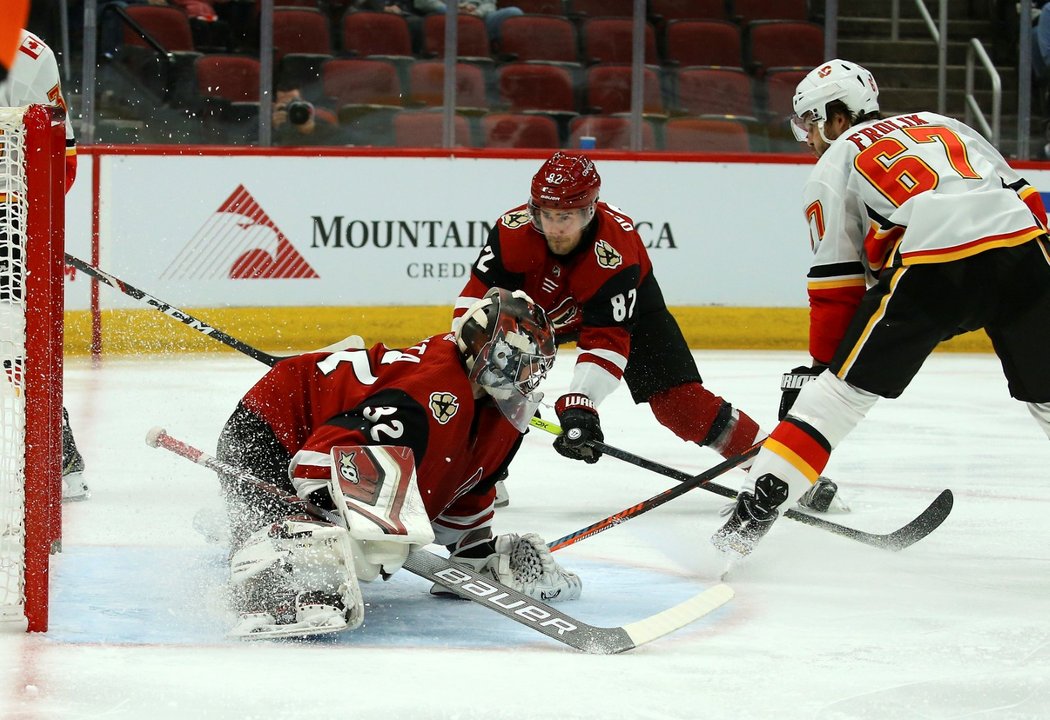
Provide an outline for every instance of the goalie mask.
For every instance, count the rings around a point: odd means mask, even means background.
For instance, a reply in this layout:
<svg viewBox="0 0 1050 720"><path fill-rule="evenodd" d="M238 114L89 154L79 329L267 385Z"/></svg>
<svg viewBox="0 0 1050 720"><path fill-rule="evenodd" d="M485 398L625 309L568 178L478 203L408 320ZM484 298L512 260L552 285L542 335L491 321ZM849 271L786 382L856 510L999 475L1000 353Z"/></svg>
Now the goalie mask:
<svg viewBox="0 0 1050 720"><path fill-rule="evenodd" d="M533 178L528 206L534 227L543 235L542 211L568 217L575 221L574 231L582 231L594 216L601 180L592 161L584 155L556 151L541 167Z"/></svg>
<svg viewBox="0 0 1050 720"><path fill-rule="evenodd" d="M556 352L553 331L544 311L523 292L492 288L464 314L456 332L457 344L466 361L470 380L484 389L494 400L505 417L521 432L525 431L543 396L535 390L553 365Z"/></svg>
<svg viewBox="0 0 1050 720"><path fill-rule="evenodd" d="M806 141L810 127L815 125L824 141L831 144L824 133L824 125L827 119L827 104L833 101L841 101L851 113L853 120L863 114L879 112L878 88L871 73L859 65L846 61L835 59L818 66L799 82L792 100L794 113L790 123L794 136L800 142Z"/></svg>

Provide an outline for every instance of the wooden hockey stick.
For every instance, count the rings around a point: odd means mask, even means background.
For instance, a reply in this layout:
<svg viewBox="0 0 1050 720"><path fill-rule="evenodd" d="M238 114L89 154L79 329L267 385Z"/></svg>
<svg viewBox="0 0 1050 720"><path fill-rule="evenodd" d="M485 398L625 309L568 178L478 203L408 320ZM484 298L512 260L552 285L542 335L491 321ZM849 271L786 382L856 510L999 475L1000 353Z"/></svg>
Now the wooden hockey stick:
<svg viewBox="0 0 1050 720"><path fill-rule="evenodd" d="M673 607L638 621L615 627L600 627L587 624L541 601L530 597L468 567L455 564L431 552L421 549L410 552L403 568L445 588L459 597L476 602L514 621L575 649L594 654L613 654L633 649L674 631L710 613L730 600L734 593L726 584L716 585ZM164 429L155 427L146 435L146 443L152 447L160 447L277 499L292 512L304 512L317 518L342 526L344 522L337 515L295 496L288 497L278 487L266 482L244 469L222 461L169 435Z"/></svg>
<svg viewBox="0 0 1050 720"><path fill-rule="evenodd" d="M727 460L696 476L669 467L600 442L591 442L593 447L621 460L677 480L682 484L576 532L549 543L552 550L574 543L660 505L697 486L728 498L737 498L737 491L709 482L715 477L757 454L761 446L761 442L742 453ZM917 542L935 530L949 515L953 506L953 496L950 489L944 489L925 510L900 529L886 534L869 533L790 509L784 510L784 517L881 549L899 551ZM556 435L561 434L561 428L554 423L534 418L530 425Z"/></svg>

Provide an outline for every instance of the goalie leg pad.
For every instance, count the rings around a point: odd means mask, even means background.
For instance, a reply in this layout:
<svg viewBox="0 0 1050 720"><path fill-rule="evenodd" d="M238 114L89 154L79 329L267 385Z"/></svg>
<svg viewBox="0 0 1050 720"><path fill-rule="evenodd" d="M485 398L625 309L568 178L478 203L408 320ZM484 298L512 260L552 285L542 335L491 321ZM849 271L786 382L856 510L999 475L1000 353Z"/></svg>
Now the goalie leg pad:
<svg viewBox="0 0 1050 720"><path fill-rule="evenodd" d="M1027 406L1030 412L1046 435L1050 438L1050 403L1036 403L1028 402Z"/></svg>
<svg viewBox="0 0 1050 720"><path fill-rule="evenodd" d="M240 615L239 621L229 633L232 638L255 639L296 637L354 629L363 622L364 606L354 568L350 538L345 528L302 516L287 518L255 531L231 557L231 584Z"/></svg>

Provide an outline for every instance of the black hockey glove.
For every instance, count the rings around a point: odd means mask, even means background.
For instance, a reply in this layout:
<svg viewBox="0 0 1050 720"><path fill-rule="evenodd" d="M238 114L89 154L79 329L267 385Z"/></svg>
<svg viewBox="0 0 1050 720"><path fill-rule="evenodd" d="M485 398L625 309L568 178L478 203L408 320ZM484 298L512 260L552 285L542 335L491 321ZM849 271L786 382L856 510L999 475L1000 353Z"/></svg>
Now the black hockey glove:
<svg viewBox="0 0 1050 720"><path fill-rule="evenodd" d="M582 460L588 463L595 463L602 454L600 450L592 446L591 442L601 442L605 439L600 426L599 417L595 406L587 396L579 393L569 393L559 398L554 405L563 432L554 441L554 448L560 454L571 459Z"/></svg>
<svg viewBox="0 0 1050 720"><path fill-rule="evenodd" d="M797 398L803 385L815 379L826 369L826 365L818 363L812 367L804 366L796 367L782 376L781 389L782 395L777 419L782 421L789 412Z"/></svg>

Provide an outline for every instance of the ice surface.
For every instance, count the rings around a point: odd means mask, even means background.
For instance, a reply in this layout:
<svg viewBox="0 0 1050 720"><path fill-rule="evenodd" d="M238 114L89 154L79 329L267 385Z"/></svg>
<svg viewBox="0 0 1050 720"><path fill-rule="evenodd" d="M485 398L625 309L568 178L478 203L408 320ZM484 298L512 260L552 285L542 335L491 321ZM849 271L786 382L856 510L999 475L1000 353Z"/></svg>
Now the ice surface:
<svg viewBox="0 0 1050 720"><path fill-rule="evenodd" d="M554 718L720 718L919 719L1050 718L1050 445L1023 405L1011 399L993 356L936 354L901 399L881 402L836 452L826 473L838 480L854 511L830 519L877 533L895 529L915 515L946 486L956 493L954 513L935 534L901 553L884 553L782 518L753 556L734 568L728 581L737 597L707 619L633 652L611 657L584 656L471 603L429 597L427 582L407 573L362 587L368 608L361 630L326 640L248 644L224 640L223 551L195 530L221 507L213 474L143 442L154 424L208 451L236 400L266 369L248 358L231 355L66 363L66 399L93 497L64 507L64 552L53 561L51 630L45 635L0 632L0 718L267 718ZM585 596L563 609L592 624L621 624L664 609L717 582L723 564L707 544L724 498L699 490L558 553L561 562L582 574ZM591 467L554 454L549 435L532 430L511 470L511 505L497 515L497 531L536 531L553 540L656 494L675 482L608 457ZM780 373L803 360L796 353L702 352L696 358L709 387L770 426L775 418ZM696 473L719 461L714 452L678 441L621 387L601 408L607 442L671 466ZM563 353L545 390L552 401L568 384L574 355ZM722 483L736 488L743 475L735 470Z"/></svg>

